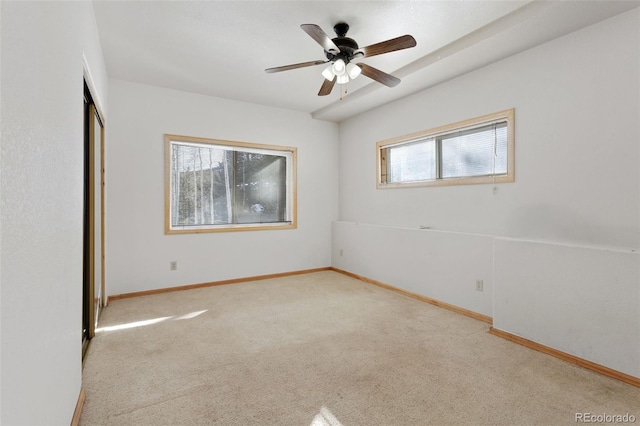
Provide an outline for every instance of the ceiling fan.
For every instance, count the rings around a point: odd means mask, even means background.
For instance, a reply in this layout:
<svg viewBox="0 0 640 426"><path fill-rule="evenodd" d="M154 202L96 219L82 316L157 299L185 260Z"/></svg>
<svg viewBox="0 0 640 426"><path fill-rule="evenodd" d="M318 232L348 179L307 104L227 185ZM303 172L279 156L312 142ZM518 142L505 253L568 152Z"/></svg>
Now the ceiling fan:
<svg viewBox="0 0 640 426"><path fill-rule="evenodd" d="M400 83L400 79L366 64L352 62L356 59L370 57L416 46L416 40L409 34L360 48L356 41L346 36L349 29L349 25L341 21L332 28L338 36L332 39L316 24L304 24L300 27L319 44L323 47L327 60L319 60L300 63L265 69L266 73L272 73L313 66L330 63L321 73L325 79L317 96L324 96L330 94L335 84L344 84L362 74L389 87L394 87Z"/></svg>

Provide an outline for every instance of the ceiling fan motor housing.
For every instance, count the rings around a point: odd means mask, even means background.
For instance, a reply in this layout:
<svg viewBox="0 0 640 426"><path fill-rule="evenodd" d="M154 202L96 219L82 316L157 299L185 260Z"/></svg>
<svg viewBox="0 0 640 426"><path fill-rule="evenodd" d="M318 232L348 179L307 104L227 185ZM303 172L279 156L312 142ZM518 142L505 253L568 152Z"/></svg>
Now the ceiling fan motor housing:
<svg viewBox="0 0 640 426"><path fill-rule="evenodd" d="M350 26L346 23L342 22L337 24L333 27L338 37L332 39L333 42L340 50L339 54L335 54L325 51L326 58L332 61L342 59L345 63L349 63L352 58L353 60L354 53L359 47L356 41L346 36Z"/></svg>

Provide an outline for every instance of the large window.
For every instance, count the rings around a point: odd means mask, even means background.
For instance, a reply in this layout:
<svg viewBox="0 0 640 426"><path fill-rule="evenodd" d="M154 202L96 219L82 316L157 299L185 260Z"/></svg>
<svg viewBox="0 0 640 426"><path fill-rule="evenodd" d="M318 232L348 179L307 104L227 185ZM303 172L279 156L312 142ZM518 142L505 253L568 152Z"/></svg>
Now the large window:
<svg viewBox="0 0 640 426"><path fill-rule="evenodd" d="M377 187L381 188L488 183L514 182L514 109L497 113L390 140L377 142Z"/></svg>
<svg viewBox="0 0 640 426"><path fill-rule="evenodd" d="M165 216L165 233L176 233L292 228L296 228L296 177L296 148L262 145L169 135L165 135L166 175Z"/></svg>

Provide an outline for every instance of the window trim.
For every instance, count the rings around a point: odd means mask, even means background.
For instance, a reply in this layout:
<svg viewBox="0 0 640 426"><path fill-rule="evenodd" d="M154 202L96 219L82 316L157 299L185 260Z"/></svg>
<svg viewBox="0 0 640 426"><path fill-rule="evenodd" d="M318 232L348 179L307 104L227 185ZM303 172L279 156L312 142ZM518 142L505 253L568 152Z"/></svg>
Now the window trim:
<svg viewBox="0 0 640 426"><path fill-rule="evenodd" d="M165 134L165 213L165 234L192 234L222 232L297 229L297 148L292 147L213 139L169 134ZM286 151L291 152L291 174L290 179L291 187L287 194L291 196L291 220L287 222L269 223L258 223L215 225L201 225L197 227L181 228L172 228L171 223L171 142L197 143L202 144L230 146L236 148L258 149L263 150Z"/></svg>
<svg viewBox="0 0 640 426"><path fill-rule="evenodd" d="M377 142L376 147L376 189L384 189L417 187L499 183L515 182L515 137L514 122L515 108L506 110L446 125L431 129ZM507 173L498 175L472 176L445 178L440 178L419 181L386 183L386 149L398 145L408 144L422 139L435 138L454 132L467 130L500 121L507 121ZM440 168L441 164L437 161L436 167Z"/></svg>

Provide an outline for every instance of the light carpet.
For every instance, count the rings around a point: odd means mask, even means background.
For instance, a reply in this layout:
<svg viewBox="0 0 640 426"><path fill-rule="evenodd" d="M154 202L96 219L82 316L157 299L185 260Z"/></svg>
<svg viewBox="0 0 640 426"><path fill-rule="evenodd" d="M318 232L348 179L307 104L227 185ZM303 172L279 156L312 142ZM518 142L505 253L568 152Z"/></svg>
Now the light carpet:
<svg viewBox="0 0 640 426"><path fill-rule="evenodd" d="M363 282L332 271L175 292L113 301L102 313L98 334L92 341L82 375L86 396L80 425L302 425L306 426L405 425L547 425L575 424L576 413L634 415L640 423L640 389L603 376L488 334L487 324Z"/></svg>

